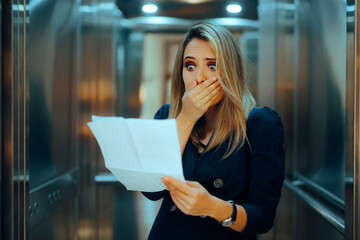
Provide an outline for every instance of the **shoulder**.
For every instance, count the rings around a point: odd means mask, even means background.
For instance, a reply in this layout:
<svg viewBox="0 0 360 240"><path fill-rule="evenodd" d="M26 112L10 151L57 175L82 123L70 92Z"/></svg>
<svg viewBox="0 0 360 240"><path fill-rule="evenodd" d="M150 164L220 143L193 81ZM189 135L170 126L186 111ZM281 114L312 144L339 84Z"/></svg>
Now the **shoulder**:
<svg viewBox="0 0 360 240"><path fill-rule="evenodd" d="M281 123L281 118L279 114L274 110L268 107L264 107L258 108L259 107L254 107L251 111L247 119L247 126L250 127L255 124L257 125L259 124L263 124L267 125L272 123L275 122L280 121Z"/></svg>
<svg viewBox="0 0 360 240"><path fill-rule="evenodd" d="M155 112L154 119L167 119L169 115L169 109L170 105L168 104L163 105L156 113Z"/></svg>
<svg viewBox="0 0 360 240"><path fill-rule="evenodd" d="M258 108L260 107L254 107L251 111L248 117L248 121L249 121L253 119L259 119L265 121L271 121L275 119L280 119L280 115L274 110L270 108L265 106L265 107Z"/></svg>
<svg viewBox="0 0 360 240"><path fill-rule="evenodd" d="M279 114L274 110L268 107L264 107L260 108L254 107L256 108L253 108L248 117L247 122L247 133L249 136L254 135L260 135L272 133L280 131L283 131L283 126L281 118Z"/></svg>

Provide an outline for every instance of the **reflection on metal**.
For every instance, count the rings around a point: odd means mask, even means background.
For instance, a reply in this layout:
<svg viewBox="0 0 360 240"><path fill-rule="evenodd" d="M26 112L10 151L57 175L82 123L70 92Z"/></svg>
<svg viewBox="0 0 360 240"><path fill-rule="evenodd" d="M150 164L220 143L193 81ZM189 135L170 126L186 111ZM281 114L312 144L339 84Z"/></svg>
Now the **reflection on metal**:
<svg viewBox="0 0 360 240"><path fill-rule="evenodd" d="M14 159L12 150L13 144L12 125L13 127L12 116L13 112L12 108L13 102L12 96L13 72L13 60L12 50L13 42L12 33L13 15L11 3L10 1L1 1L2 5L2 19L8 19L8 24L4 24L3 21L1 28L3 36L2 41L2 60L6 59L8 60L3 62L2 68L3 73L1 81L1 104L2 102L1 111L1 132L2 136L1 141L2 146L1 147L2 173L1 186L1 211L2 210L1 214L2 239L14 239L14 206L13 197L14 193L13 172L13 163ZM8 206L4 209L2 206Z"/></svg>
<svg viewBox="0 0 360 240"><path fill-rule="evenodd" d="M345 204L344 200L340 198L331 192L312 181L306 177L300 174L295 172L293 176L295 177L293 178L300 180L306 187L310 189L322 198L322 200L328 203L337 208L342 210L345 208Z"/></svg>
<svg viewBox="0 0 360 240"><path fill-rule="evenodd" d="M300 194L288 196L286 190L282 197L277 216L274 228L277 236L287 236L283 239L310 239L315 236L326 239L343 239L343 236L327 234L332 227L322 218L317 218L316 227L308 221L321 213L317 205L324 208L328 204L333 210L330 217L324 215L335 227L340 232L345 233L346 239L352 239L353 229L350 225L359 227L359 223L350 216L358 217L358 212L353 212L353 207L359 205L352 193L352 167L354 163L354 134L354 122L358 123L359 119L354 118L354 109L360 108L354 104L353 90L360 88L354 86L354 78L351 73L354 69L354 12L354 1L350 0L346 1L332 0L327 1L317 0L261 0L259 7L260 34L259 43L259 105L270 105L279 111L284 121L287 159L287 172L302 180L301 194L307 194L303 199ZM312 210L302 206L305 201L313 202L315 195L317 207ZM287 182L284 187L294 190ZM344 210L346 219L341 218Z"/></svg>
<svg viewBox="0 0 360 240"><path fill-rule="evenodd" d="M359 134L355 132L358 124L359 119L355 119L358 112L359 105L356 102L356 92L359 87L355 77L355 53L356 47L355 34L355 9L354 2L347 1L346 12L346 64L346 94L347 92L346 103L347 119L346 126L347 132L345 154L345 222L346 226L345 233L345 239L350 240L358 240L360 239L355 237L358 227L356 211L358 203L356 199L356 142Z"/></svg>
<svg viewBox="0 0 360 240"><path fill-rule="evenodd" d="M297 6L296 14L297 20L295 31L295 47L298 51L296 57L296 63L297 71L295 77L297 81L295 110L296 111L295 124L296 131L295 138L295 151L296 171L321 187L332 193L341 199L345 200L345 188L344 184L346 121L346 58L346 5L344 1L331 0L325 2L321 0L301 0Z"/></svg>
<svg viewBox="0 0 360 240"><path fill-rule="evenodd" d="M345 234L345 221L330 209L326 207L320 202L305 191L304 191L298 186L302 184L300 183L302 182L295 182L295 183L288 179L286 179L284 183L284 186L288 188L289 190L295 194L301 199L309 206L320 215L325 219L338 230L341 234Z"/></svg>
<svg viewBox="0 0 360 240"><path fill-rule="evenodd" d="M3 100L1 96L2 96L3 80L3 66L2 61L3 56L2 49L2 31L3 27L2 22L2 1L0 1L0 52L0 117L0 163L3 163L3 140L2 138L3 134L2 129L3 125L2 120L3 116L2 107L2 102ZM3 192L3 187L2 180L3 176L2 175L2 165L4 164L0 164L0 193L3 197L5 192L4 190ZM2 226L3 217L0 217L0 239L3 235ZM3 215L2 207L0 207L0 216L4 216ZM3 205L3 201L1 197L0 199L0 206L4 206Z"/></svg>
<svg viewBox="0 0 360 240"><path fill-rule="evenodd" d="M82 171L78 185L79 199L79 226L78 231L79 239L114 239L113 234L114 229L121 228L121 224L113 227L114 217L114 205L117 204L112 197L115 188L97 185L94 179L95 175L106 170L98 145L86 123L91 120L91 115L123 115L123 106L127 106L126 98L128 82L124 77L124 73L126 57L124 52L128 50L125 44L126 38L124 29L118 25L122 15L115 5L113 0L87 0L80 3L79 10L80 16L78 20L81 28L79 42L81 49L79 57L79 69L81 78L79 82L78 100L79 108L77 109L79 130L78 136L77 134L79 167ZM119 52L124 54L120 56Z"/></svg>
<svg viewBox="0 0 360 240"><path fill-rule="evenodd" d="M1 9L2 15L1 32L2 30L2 51L1 56L2 60L1 91L0 95L1 99L1 139L1 163L3 168L1 170L1 224L3 228L0 230L2 239L21 239L26 238L27 208L26 204L28 195L28 183L25 177L28 173L28 161L26 140L27 126L26 117L27 119L27 102L26 93L27 89L26 76L26 49L25 47L27 30L26 21L26 17L28 13L23 1L2 1ZM13 8L16 4L17 8Z"/></svg>
<svg viewBox="0 0 360 240"><path fill-rule="evenodd" d="M186 31L191 25L196 23L201 20L192 20L169 17L150 16L148 17L137 17L129 19L123 19L120 21L120 25L133 31ZM246 30L257 30L259 26L257 21L238 18L210 18L208 19L203 19L200 21L211 22L226 27L231 30L239 30L237 31Z"/></svg>
<svg viewBox="0 0 360 240"><path fill-rule="evenodd" d="M355 151L354 162L354 187L353 191L354 195L354 200L353 207L354 205L353 214L354 216L352 228L353 228L353 240L360 240L360 228L359 230L360 222L360 0L355 0L355 40L354 73L354 124L354 147Z"/></svg>
<svg viewBox="0 0 360 240"><path fill-rule="evenodd" d="M97 185L113 185L117 187L125 188L113 174L109 173L98 173L94 178L95 181Z"/></svg>
<svg viewBox="0 0 360 240"><path fill-rule="evenodd" d="M76 186L78 179L78 169L55 178L34 189L32 189L29 195L30 198L29 203L28 212L29 226L29 230L33 228L37 225L43 221L47 220L52 214L60 209L64 206L72 201L75 196L76 192Z"/></svg>

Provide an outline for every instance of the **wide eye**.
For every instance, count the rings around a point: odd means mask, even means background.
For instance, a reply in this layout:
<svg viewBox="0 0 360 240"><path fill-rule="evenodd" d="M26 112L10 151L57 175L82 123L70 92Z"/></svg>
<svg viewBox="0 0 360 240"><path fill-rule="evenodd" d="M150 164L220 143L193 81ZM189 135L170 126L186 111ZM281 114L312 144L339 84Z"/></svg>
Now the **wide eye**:
<svg viewBox="0 0 360 240"><path fill-rule="evenodd" d="M186 63L185 66L188 71L192 71L195 70L195 65L192 63Z"/></svg>
<svg viewBox="0 0 360 240"><path fill-rule="evenodd" d="M207 66L211 69L209 70L216 71L216 64L214 63L210 64Z"/></svg>

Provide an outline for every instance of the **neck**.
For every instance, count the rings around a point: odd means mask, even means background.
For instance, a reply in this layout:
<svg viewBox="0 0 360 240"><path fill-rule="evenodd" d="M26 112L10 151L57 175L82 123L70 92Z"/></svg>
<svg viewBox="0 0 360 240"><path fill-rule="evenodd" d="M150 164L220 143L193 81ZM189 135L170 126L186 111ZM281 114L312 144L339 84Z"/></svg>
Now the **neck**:
<svg viewBox="0 0 360 240"><path fill-rule="evenodd" d="M204 115L205 119L205 123L204 130L206 132L213 131L215 129L217 120L218 109L218 105L213 105L215 106L211 106Z"/></svg>

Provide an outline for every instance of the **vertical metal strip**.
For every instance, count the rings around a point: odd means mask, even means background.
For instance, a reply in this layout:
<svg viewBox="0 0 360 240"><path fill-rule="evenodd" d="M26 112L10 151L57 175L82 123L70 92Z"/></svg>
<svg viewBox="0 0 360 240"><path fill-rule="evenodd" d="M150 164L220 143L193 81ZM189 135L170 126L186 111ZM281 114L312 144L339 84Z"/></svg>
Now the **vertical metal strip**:
<svg viewBox="0 0 360 240"><path fill-rule="evenodd" d="M26 148L27 133L26 129L27 117L26 98L27 100L27 86L26 82L27 78L26 55L27 57L26 50L26 26L27 18L26 0L23 0L23 94L22 92L23 100L23 118L22 116L23 122L23 159L23 220L23 239L26 240L27 238L27 223L28 195L29 191L27 181L27 146Z"/></svg>
<svg viewBox="0 0 360 240"><path fill-rule="evenodd" d="M20 231L21 217L21 210L20 212L21 207L20 182L21 170L20 161L21 157L20 146L20 123L21 115L20 106L21 92L20 87L21 79L20 74L21 76L20 68L21 70L21 50L20 45L21 41L20 28L20 12L22 8L19 0L17 0L17 9L16 16L17 20L13 22L16 24L17 38L14 38L14 45L16 44L17 51L17 55L14 60L16 63L14 71L16 71L16 76L13 81L14 87L14 92L13 99L16 116L14 116L13 124L16 129L14 137L14 152L17 152L13 160L14 169L16 168L17 173L16 174L17 178L14 178L14 183L18 187L14 188L14 195L17 195L14 199L14 204L16 207L14 212L18 214L15 217L16 221L15 228L15 239L20 240L21 235Z"/></svg>
<svg viewBox="0 0 360 240"><path fill-rule="evenodd" d="M354 41L355 49L355 57L354 61L355 65L354 74L354 119L355 120L354 125L354 178L353 191L354 195L353 206L353 225L352 223L354 240L360 240L359 225L360 227L360 163L360 11L359 13L360 7L360 0L355 0L355 43Z"/></svg>
<svg viewBox="0 0 360 240"><path fill-rule="evenodd" d="M354 168L354 152L355 120L355 116L356 110L354 107L355 98L354 97L355 90L354 71L354 55L355 51L354 38L354 11L347 11L346 20L346 67L346 113L347 117L346 128L347 129L345 149L345 209L345 240L353 240L353 226L354 216L353 212L354 196L354 174L353 176ZM352 5L351 0L347 0L347 9Z"/></svg>
<svg viewBox="0 0 360 240"><path fill-rule="evenodd" d="M13 193L14 191L13 178L13 121L12 123L13 103L12 99L13 93L13 15L13 8L12 10L13 0L9 1L2 1L2 14L4 19L2 33L3 37L2 40L3 47L2 49L3 53L2 57L3 67L2 90L1 94L2 96L2 123L1 127L2 133L2 144L3 148L2 155L2 176L3 174L2 183L2 230L3 230L1 238L12 240L14 239L14 214Z"/></svg>
<svg viewBox="0 0 360 240"><path fill-rule="evenodd" d="M3 195L2 174L2 169L3 169L2 165L3 161L3 157L1 153L3 152L3 142L2 138L3 134L2 127L3 122L2 121L2 100L2 93L3 73L3 53L2 46L3 48L2 40L3 22L2 18L3 16L2 12L3 4L2 6L2 1L0 1L0 117L0 167L0 194ZM3 234L3 228L2 230L3 220L3 213L2 208L3 204L2 198L0 198L0 238L2 238Z"/></svg>
<svg viewBox="0 0 360 240"><path fill-rule="evenodd" d="M102 27L101 18L101 0L97 0L96 3L97 12L96 17L96 55L97 62L96 69L96 75L95 82L94 86L96 86L95 93L95 101L91 107L93 112L96 112L96 114L101 114L100 102L100 98L101 78L101 69L102 61L99 61L100 57L101 45L101 25ZM95 239L100 240L100 212L99 214L100 208L100 195L99 186L94 185L95 191L94 190L95 196L95 230L96 228ZM99 171L99 164L100 154L97 148L95 148L95 157L94 162L95 169L94 174L92 177L96 175ZM94 146L95 142L93 140L92 145Z"/></svg>

